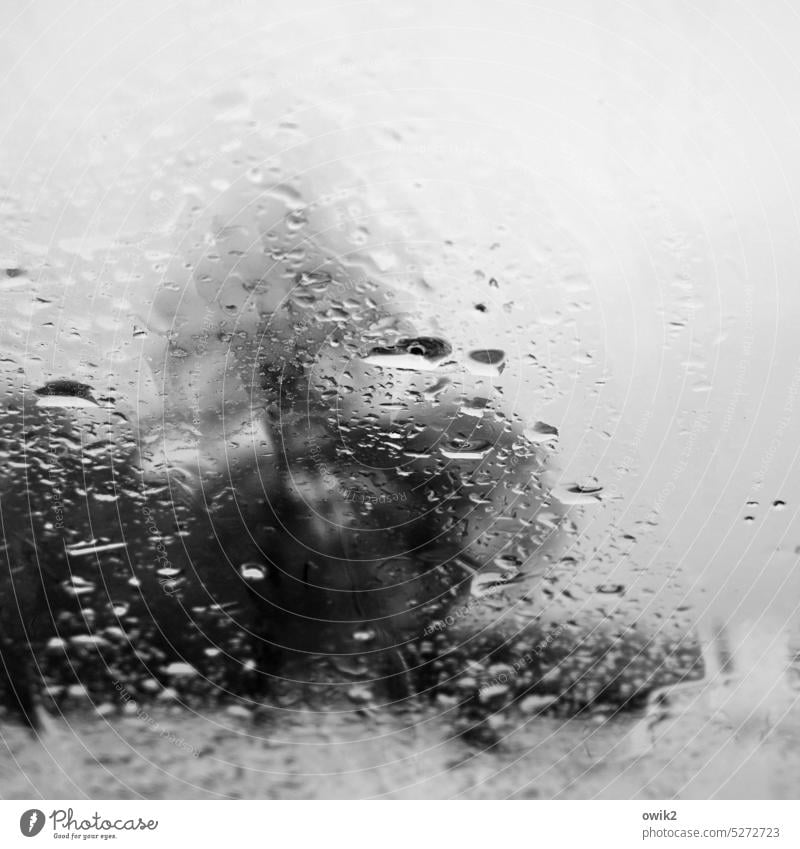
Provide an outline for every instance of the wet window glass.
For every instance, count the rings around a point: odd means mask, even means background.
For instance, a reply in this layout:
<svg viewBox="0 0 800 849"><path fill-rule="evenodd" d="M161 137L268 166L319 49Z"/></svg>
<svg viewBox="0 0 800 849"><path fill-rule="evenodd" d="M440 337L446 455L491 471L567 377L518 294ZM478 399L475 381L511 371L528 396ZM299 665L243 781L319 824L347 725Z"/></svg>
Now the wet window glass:
<svg viewBox="0 0 800 849"><path fill-rule="evenodd" d="M789 13L772 6L757 34L746 9L612 7L465 3L458 9L393 3L277 10L245 0L231 4L135 4L73 17L53 1L21 6L3 36L0 171L0 654L0 722L23 769L6 788L16 797L138 792L255 796L573 796L740 792L747 758L757 750L759 793L791 795L781 775L797 774L797 735L798 569L796 441L800 371L794 319L798 294L796 113ZM108 770L80 769L70 780L38 770L24 729L70 723ZM140 757L159 766L159 777L127 770ZM246 788L231 764L258 773Z"/></svg>

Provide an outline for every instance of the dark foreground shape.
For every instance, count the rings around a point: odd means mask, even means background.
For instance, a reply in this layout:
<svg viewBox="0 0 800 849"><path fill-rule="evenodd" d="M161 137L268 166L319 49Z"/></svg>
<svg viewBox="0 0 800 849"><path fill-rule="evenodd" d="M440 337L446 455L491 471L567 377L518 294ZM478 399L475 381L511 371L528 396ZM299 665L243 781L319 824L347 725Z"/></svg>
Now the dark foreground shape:
<svg viewBox="0 0 800 849"><path fill-rule="evenodd" d="M39 723L35 694L36 684L31 673L31 658L25 656L29 653L24 635L20 634L15 639L2 632L0 636L0 696L2 703L10 713L32 729L38 729Z"/></svg>
<svg viewBox="0 0 800 849"><path fill-rule="evenodd" d="M3 702L32 726L39 690L64 708L94 702L109 710L167 695L197 705L230 700L281 706L302 700L317 706L388 705L435 697L448 700L471 716L509 709L531 697L569 712L594 704L631 705L655 688L702 676L700 650L677 615L670 627L641 633L633 620L605 615L582 604L554 621L543 590L568 581L579 564L559 555L572 529L542 483L547 455L502 408L483 369L503 363L494 348L469 372L469 353L393 314L390 293L367 280L353 286L334 265L248 284L252 297L235 322L189 329L150 359L166 399L161 421L129 422L114 399L84 390L85 407L60 408L52 393L26 393L1 412L0 435L10 447L24 435L26 460L12 465L1 486L5 563L0 593Z"/></svg>
<svg viewBox="0 0 800 849"><path fill-rule="evenodd" d="M41 682L33 646L37 644L37 633L44 607L42 594L35 579L38 570L34 558L35 546L26 543L24 537L2 540L2 565L0 569L0 701L10 713L34 731L41 729L40 689Z"/></svg>

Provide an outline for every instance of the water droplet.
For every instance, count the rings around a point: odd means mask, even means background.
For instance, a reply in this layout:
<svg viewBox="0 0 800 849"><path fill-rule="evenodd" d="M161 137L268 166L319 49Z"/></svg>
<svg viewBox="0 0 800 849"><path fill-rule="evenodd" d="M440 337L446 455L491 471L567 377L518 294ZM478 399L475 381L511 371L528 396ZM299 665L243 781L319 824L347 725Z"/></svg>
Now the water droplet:
<svg viewBox="0 0 800 849"><path fill-rule="evenodd" d="M69 642L73 645L80 646L105 646L109 644L102 636L87 634L79 634L71 637Z"/></svg>
<svg viewBox="0 0 800 849"><path fill-rule="evenodd" d="M183 662L173 662L166 667L164 671L166 675L174 677L195 677L199 672L190 664Z"/></svg>
<svg viewBox="0 0 800 849"><path fill-rule="evenodd" d="M473 398L472 400L466 401L461 405L460 410L462 414L471 416L477 418L482 418L486 410L488 403L488 399L484 398Z"/></svg>
<svg viewBox="0 0 800 849"><path fill-rule="evenodd" d="M347 692L347 696L353 701L359 704L364 704L370 702L372 699L372 694L369 688L363 685L353 685Z"/></svg>
<svg viewBox="0 0 800 849"><path fill-rule="evenodd" d="M499 349L488 349L476 349L469 352L467 358L466 366L471 373L477 376L497 377L501 374L505 367L506 363L506 357L505 352Z"/></svg>
<svg viewBox="0 0 800 849"><path fill-rule="evenodd" d="M267 573L267 567L263 564L252 562L248 562L243 564L239 567L239 571L242 578L249 582L255 582L265 580Z"/></svg>
<svg viewBox="0 0 800 849"><path fill-rule="evenodd" d="M301 272L296 275L295 280L296 285L317 294L322 294L330 287L332 280L331 274L324 272Z"/></svg>
<svg viewBox="0 0 800 849"><path fill-rule="evenodd" d="M444 340L433 337L416 337L408 339L402 339L392 346L373 347L364 359L365 363L382 367L421 371L429 371L437 368L445 362L452 352L451 346Z"/></svg>
<svg viewBox="0 0 800 849"><path fill-rule="evenodd" d="M581 506L598 504L601 500L598 494L602 492L602 487L584 487L576 484L574 485L554 488L551 493L553 497L565 506Z"/></svg>
<svg viewBox="0 0 800 849"><path fill-rule="evenodd" d="M71 557L85 556L119 549L127 547L127 542L117 542L115 543L98 544L86 543L73 544L66 549L67 554Z"/></svg>
<svg viewBox="0 0 800 849"><path fill-rule="evenodd" d="M485 597L497 593L507 580L507 576L496 572L482 572L474 575L471 585L471 594L475 597Z"/></svg>
<svg viewBox="0 0 800 849"><path fill-rule="evenodd" d="M93 397L91 387L75 381L65 380L55 380L47 383L42 387L34 391L38 397L37 406L59 408L77 408L98 406L96 401Z"/></svg>
<svg viewBox="0 0 800 849"><path fill-rule="evenodd" d="M423 395L427 400L433 400L446 389L450 382L449 378L445 377L442 377L432 385L424 390Z"/></svg>
<svg viewBox="0 0 800 849"><path fill-rule="evenodd" d="M66 581L63 585L66 592L71 595L78 596L88 595L94 592L96 588L95 584L79 576L73 576L70 580Z"/></svg>
<svg viewBox="0 0 800 849"><path fill-rule="evenodd" d="M485 457L492 450L493 444L487 440L481 440L479 439L473 440L457 438L449 441L447 444L440 447L440 451L443 456L449 459L462 460L479 460Z"/></svg>
<svg viewBox="0 0 800 849"><path fill-rule="evenodd" d="M620 595L624 593L626 587L622 584L601 584L596 586L596 592L603 594L613 594Z"/></svg>
<svg viewBox="0 0 800 849"><path fill-rule="evenodd" d="M547 424L538 420L535 424L529 427L524 429L524 436L531 442L536 443L540 443L552 440L558 438L558 431L556 427Z"/></svg>
<svg viewBox="0 0 800 849"><path fill-rule="evenodd" d="M519 703L519 707L522 712L526 714L533 714L538 713L553 705L558 701L558 697L553 695L545 696L532 695L526 697Z"/></svg>

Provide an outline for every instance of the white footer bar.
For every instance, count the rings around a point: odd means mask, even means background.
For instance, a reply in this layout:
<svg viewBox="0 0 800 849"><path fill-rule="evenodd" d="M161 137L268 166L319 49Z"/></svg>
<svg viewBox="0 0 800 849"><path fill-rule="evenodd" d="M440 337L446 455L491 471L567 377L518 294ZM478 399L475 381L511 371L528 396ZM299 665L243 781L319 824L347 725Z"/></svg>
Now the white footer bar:
<svg viewBox="0 0 800 849"><path fill-rule="evenodd" d="M203 847L222 843L226 847L312 847L376 845L383 849L408 849L412 847L480 847L486 849L571 846L620 848L643 845L800 847L800 803L768 801L590 801L452 801L360 802L338 801L60 801L0 801L0 846L32 846L53 840L121 846L178 847Z"/></svg>

